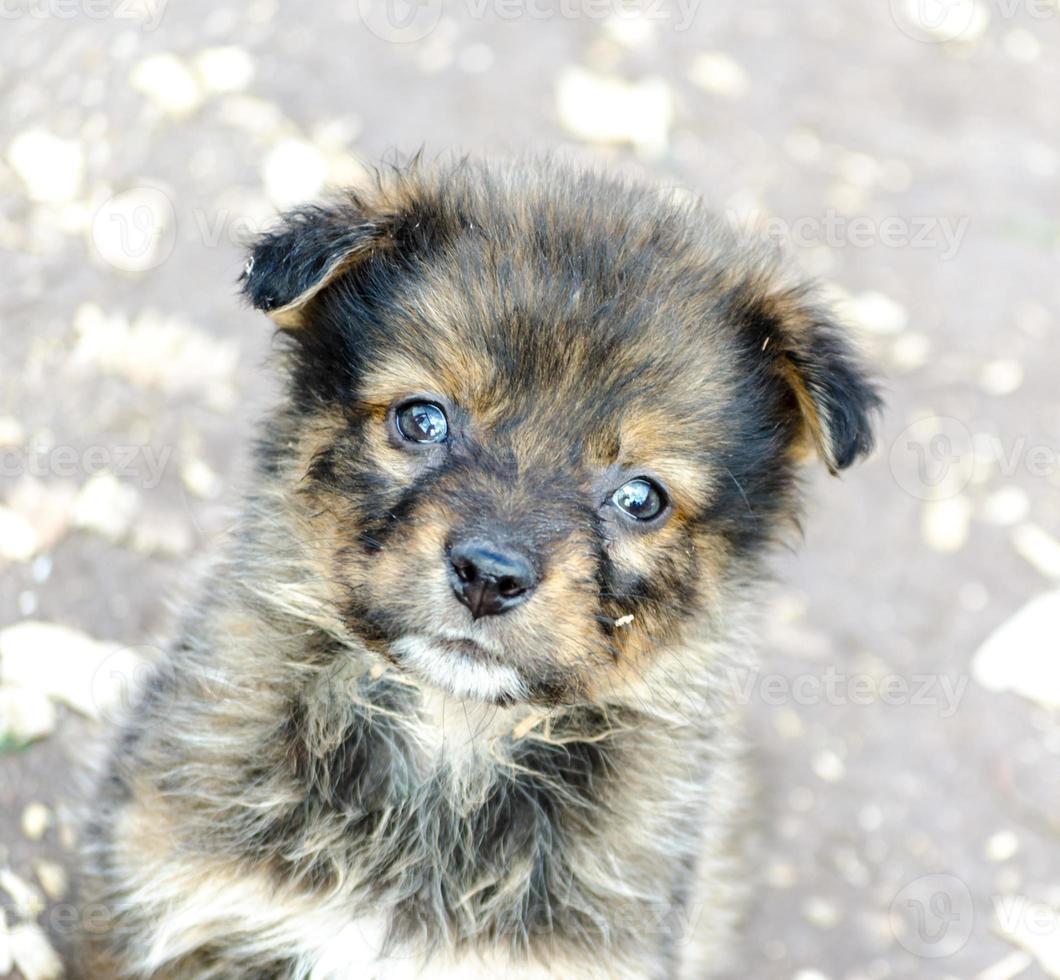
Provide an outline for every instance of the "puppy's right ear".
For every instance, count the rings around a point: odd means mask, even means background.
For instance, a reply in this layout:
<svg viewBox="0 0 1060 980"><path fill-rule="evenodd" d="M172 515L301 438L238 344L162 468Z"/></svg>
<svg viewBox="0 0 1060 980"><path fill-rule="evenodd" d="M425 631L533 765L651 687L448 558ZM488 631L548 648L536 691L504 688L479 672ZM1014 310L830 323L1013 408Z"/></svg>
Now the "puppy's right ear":
<svg viewBox="0 0 1060 980"><path fill-rule="evenodd" d="M311 205L284 214L278 227L260 236L254 244L240 280L242 291L254 307L266 313L281 329L295 331L304 325L305 309L310 300L338 277L386 243L389 238L387 218L354 197L343 203L329 206Z"/></svg>

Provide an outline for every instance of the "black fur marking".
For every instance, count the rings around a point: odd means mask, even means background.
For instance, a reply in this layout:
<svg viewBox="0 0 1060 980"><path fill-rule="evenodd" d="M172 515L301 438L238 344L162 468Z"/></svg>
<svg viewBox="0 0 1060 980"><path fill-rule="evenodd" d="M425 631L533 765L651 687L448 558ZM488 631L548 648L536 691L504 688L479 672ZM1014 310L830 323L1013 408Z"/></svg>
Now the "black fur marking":
<svg viewBox="0 0 1060 980"><path fill-rule="evenodd" d="M822 311L816 309L804 290L796 290L783 297L783 305L772 298L765 300L742 287L728 296L727 307L742 330L748 345L745 362L750 370L749 377L758 376L764 393L782 407L779 417L784 429L793 434L792 420L797 418L798 410L780 376L763 377L760 367L780 358L786 359L803 383L825 428L835 469L843 470L871 452L874 446L873 417L883 407L880 396L841 329ZM797 323L787 323L779 312L787 309L799 319Z"/></svg>
<svg viewBox="0 0 1060 980"><path fill-rule="evenodd" d="M352 195L349 202L330 207L314 205L287 212L280 226L258 238L240 281L245 295L256 308L268 312L291 303L318 283L330 267L355 252L365 250L379 237L379 225L368 217L359 201Z"/></svg>
<svg viewBox="0 0 1060 980"><path fill-rule="evenodd" d="M827 432L836 469L842 470L871 453L874 446L873 416L882 406L882 400L873 386L867 381L863 370L853 362L847 342L838 336L834 327L827 323L820 323L817 328L812 346L806 355L791 354L792 361L806 381L807 388L827 423Z"/></svg>

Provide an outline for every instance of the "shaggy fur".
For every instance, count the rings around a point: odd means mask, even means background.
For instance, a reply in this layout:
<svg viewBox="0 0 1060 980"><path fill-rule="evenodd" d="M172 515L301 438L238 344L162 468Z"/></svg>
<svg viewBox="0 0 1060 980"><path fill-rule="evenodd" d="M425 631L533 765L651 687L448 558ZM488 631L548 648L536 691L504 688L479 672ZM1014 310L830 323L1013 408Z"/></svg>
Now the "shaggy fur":
<svg viewBox="0 0 1060 980"><path fill-rule="evenodd" d="M875 395L837 327L766 253L740 242L701 207L641 186L547 162L497 166L465 163L385 173L371 190L293 213L255 245L242 282L246 297L283 329L287 398L262 428L256 478L236 534L168 655L115 739L88 829L86 899L110 910L110 928L85 937L90 977L194 979L455 977L703 978L724 967L746 885L739 855L748 799L731 673L746 659L746 628L767 552L796 522L796 467L812 446L835 472L869 451ZM540 580L530 598L503 614L474 619L456 597L445 567L451 541L468 533L511 542L529 556ZM444 407L450 434L442 445L406 445L395 427L395 409L412 397ZM664 488L666 511L643 525L618 510L611 494L640 475Z"/></svg>

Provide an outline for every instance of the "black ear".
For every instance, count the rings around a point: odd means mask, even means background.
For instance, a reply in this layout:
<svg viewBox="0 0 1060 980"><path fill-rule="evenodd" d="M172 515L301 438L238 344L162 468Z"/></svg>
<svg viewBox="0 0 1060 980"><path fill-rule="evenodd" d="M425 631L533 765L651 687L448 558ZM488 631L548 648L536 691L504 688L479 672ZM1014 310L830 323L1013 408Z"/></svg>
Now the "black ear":
<svg viewBox="0 0 1060 980"><path fill-rule="evenodd" d="M803 445L815 448L833 475L871 452L875 442L873 426L882 402L875 385L846 333L828 312L808 298L806 289L794 288L759 296L754 306L756 313L752 319L762 352L773 369L787 385L798 413Z"/></svg>
<svg viewBox="0 0 1060 980"><path fill-rule="evenodd" d="M295 330L303 325L305 307L316 294L355 264L386 244L388 239L389 215L372 208L354 194L344 201L331 205L306 206L286 213L277 227L261 235L253 245L240 280L242 291L254 307L266 313L283 329Z"/></svg>

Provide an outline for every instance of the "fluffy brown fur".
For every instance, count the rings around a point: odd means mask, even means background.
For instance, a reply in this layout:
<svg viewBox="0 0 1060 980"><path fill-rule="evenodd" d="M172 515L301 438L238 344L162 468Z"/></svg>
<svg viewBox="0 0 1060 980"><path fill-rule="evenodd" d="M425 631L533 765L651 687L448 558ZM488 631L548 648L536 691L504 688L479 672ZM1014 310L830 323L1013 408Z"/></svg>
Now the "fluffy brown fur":
<svg viewBox="0 0 1060 980"><path fill-rule="evenodd" d="M766 254L738 241L710 214L655 190L552 163L461 164L387 172L372 190L294 213L256 244L243 281L246 296L284 330L287 397L263 429L255 484L230 548L115 741L88 828L87 897L112 911L111 929L85 938L91 977L292 978L513 977L702 978L725 965L747 878L738 859L748 800L730 672L745 659L745 629L768 550L795 523L797 462L810 445L837 471L868 451L875 396L837 328ZM523 557L534 581L506 611L474 618L450 566L454 543L471 537ZM394 415L413 398L446 412L448 435L439 444L410 444ZM658 517L641 522L620 509L611 495L631 479L652 479L666 505Z"/></svg>

